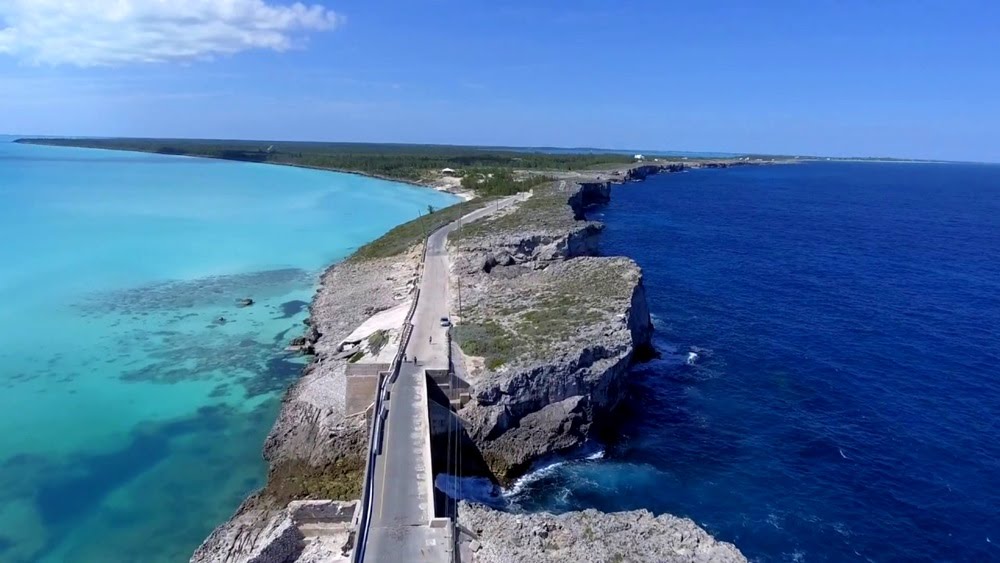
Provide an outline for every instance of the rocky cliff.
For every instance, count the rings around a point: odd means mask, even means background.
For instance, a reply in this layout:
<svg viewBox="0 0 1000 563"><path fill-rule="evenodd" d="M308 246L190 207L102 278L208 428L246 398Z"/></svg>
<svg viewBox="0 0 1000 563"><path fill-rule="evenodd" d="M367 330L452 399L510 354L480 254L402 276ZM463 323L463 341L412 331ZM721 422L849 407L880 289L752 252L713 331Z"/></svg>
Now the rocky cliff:
<svg viewBox="0 0 1000 563"><path fill-rule="evenodd" d="M606 181L602 182L595 181L591 182L582 181L577 183L577 187L568 198L567 203L574 214L574 218L578 220L585 220L584 212L591 207L606 204L611 201L611 183Z"/></svg>
<svg viewBox="0 0 1000 563"><path fill-rule="evenodd" d="M584 218L586 208L610 200L610 183L603 182L559 183L539 190L516 210L471 227L452 240L454 286L462 286L460 322L454 333L463 353L483 358L466 376L473 389L473 400L459 412L492 472L502 483L518 476L540 457L565 451L584 443L621 400L629 366L649 347L652 329L639 267L627 257L596 257L601 225Z"/></svg>
<svg viewBox="0 0 1000 563"><path fill-rule="evenodd" d="M580 256L592 256L598 253L599 235L604 226L599 222L582 220L584 209L609 197L609 184L594 184L589 187L564 182L560 184L536 189L534 195L514 208L504 211L490 219L466 225L449 237L449 243L452 249L451 258L455 274L474 277L480 274L489 274L493 267L526 264L533 268L544 268L548 263Z"/></svg>
<svg viewBox="0 0 1000 563"><path fill-rule="evenodd" d="M602 513L592 510L554 515L546 513L526 514L509 514L462 502L459 507L458 523L466 538L461 547L463 561L475 563L605 563L614 561L640 563L746 563L746 559L732 544L716 540L691 520L667 515L654 516L646 510L612 513Z"/></svg>
<svg viewBox="0 0 1000 563"><path fill-rule="evenodd" d="M680 172L688 170L725 168L737 166L769 164L774 161L723 159L718 160L695 160L683 162L650 162L630 167L621 174L625 181L640 181L655 174Z"/></svg>

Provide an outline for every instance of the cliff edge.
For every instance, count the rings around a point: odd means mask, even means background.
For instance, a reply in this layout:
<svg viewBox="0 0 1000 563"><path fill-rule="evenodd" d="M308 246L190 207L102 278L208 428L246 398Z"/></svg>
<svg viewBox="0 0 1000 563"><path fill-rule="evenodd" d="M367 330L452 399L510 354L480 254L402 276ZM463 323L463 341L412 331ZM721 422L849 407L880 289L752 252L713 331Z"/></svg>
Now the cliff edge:
<svg viewBox="0 0 1000 563"><path fill-rule="evenodd" d="M476 563L605 563L614 561L640 563L746 563L746 559L734 545L715 539L691 520L665 514L658 517L645 510L611 513L588 510L555 515L546 513L528 514L509 514L462 502L459 507L458 523L469 539L461 545L462 561Z"/></svg>
<svg viewBox="0 0 1000 563"><path fill-rule="evenodd" d="M585 442L621 401L629 367L649 351L652 328L639 266L626 257L597 257L602 224L584 219L586 208L610 200L610 182L559 182L536 190L530 198L512 211L467 227L450 239L453 283L462 293L452 305L458 320L454 333L459 347L467 357L463 374L472 388L471 401L458 412L494 476L503 484L522 474L539 458L567 451Z"/></svg>

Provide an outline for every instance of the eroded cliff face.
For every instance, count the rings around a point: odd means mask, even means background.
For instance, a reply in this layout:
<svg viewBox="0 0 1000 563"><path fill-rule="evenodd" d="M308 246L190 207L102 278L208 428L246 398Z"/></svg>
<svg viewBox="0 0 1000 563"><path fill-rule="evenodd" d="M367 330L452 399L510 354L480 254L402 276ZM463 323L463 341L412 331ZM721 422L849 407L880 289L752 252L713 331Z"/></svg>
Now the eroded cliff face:
<svg viewBox="0 0 1000 563"><path fill-rule="evenodd" d="M609 201L611 185L605 182L579 183L564 191L555 186L532 197L543 200L513 212L510 217L485 222L481 236L459 238L453 246L455 283L462 285L464 302L458 341L471 356L481 349L487 352L483 369L469 375L474 399L459 412L492 471L504 483L525 472L532 462L544 456L571 449L585 442L621 401L628 370L641 352L650 346L652 328L639 266L623 257L596 257L601 224L583 219L586 208ZM461 332L482 332L481 326L489 329L482 341L463 337ZM528 229L506 229L507 225L526 225ZM539 230L545 229L544 244L539 244Z"/></svg>
<svg viewBox="0 0 1000 563"><path fill-rule="evenodd" d="M594 206L606 204L611 201L611 182L606 181L602 182L595 181L591 182L577 182L578 187L572 195L568 198L567 203L573 211L574 218L578 220L585 220L585 211L589 208Z"/></svg>
<svg viewBox="0 0 1000 563"><path fill-rule="evenodd" d="M509 236L501 234L463 246L463 253L457 259L466 273L473 274L481 272L488 273L495 267L525 264L535 267L543 267L548 263L576 256L596 255L598 251L598 235L604 226L593 223L586 223L567 233L526 233L520 236Z"/></svg>
<svg viewBox="0 0 1000 563"><path fill-rule="evenodd" d="M545 277L571 276L584 280L591 279L593 269L615 272L616 292L603 287L599 298L604 314L578 319L574 332L558 335L559 343L526 352L509 363L483 374L476 383L474 399L460 412L490 467L502 482L520 476L538 458L578 446L587 440L593 428L621 402L625 379L639 349L648 347L652 330L639 269L631 260L620 258L579 258L551 265L546 269ZM540 276L529 276L524 287L535 289L547 286Z"/></svg>

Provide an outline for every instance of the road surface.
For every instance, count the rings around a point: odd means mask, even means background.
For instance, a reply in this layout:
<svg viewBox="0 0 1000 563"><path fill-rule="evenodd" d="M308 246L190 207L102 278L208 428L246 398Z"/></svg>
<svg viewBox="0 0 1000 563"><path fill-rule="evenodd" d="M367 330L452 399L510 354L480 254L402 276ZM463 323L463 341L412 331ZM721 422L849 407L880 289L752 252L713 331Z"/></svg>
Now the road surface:
<svg viewBox="0 0 1000 563"><path fill-rule="evenodd" d="M449 317L449 271L446 238L462 222L467 223L486 216L521 200L524 196L513 196L490 204L434 232L428 237L419 297L412 321L413 330L405 351L408 362L403 364L398 379L390 387L389 402L385 405L388 411L381 453L376 458L374 472L374 497L369 531L364 560L369 563L424 562L451 562L452 540L446 528L431 528L429 524L434 515L434 498L429 498L433 476L428 457L430 436L426 418L428 408L424 375L425 369L446 369L450 366L446 335L448 328L441 326L441 317Z"/></svg>

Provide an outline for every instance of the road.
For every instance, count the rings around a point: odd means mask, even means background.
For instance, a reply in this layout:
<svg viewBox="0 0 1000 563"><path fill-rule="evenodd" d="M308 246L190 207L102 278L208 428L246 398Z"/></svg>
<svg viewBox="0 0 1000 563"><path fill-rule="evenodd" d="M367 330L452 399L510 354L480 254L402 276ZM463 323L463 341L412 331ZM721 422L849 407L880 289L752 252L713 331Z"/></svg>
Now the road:
<svg viewBox="0 0 1000 563"><path fill-rule="evenodd" d="M450 366L446 335L448 328L441 326L441 317L449 317L449 267L446 243L448 235L461 225L486 216L510 205L523 197L513 196L490 204L434 232L428 237L419 297L412 322L413 330L405 351L408 362L403 364L398 379L391 385L381 454L376 456L374 472L374 497L365 558L365 562L378 563L451 561L451 539L446 528L431 528L429 524L434 515L434 503L431 497L433 476L429 458L429 432L426 415L428 409L424 369L446 369Z"/></svg>

